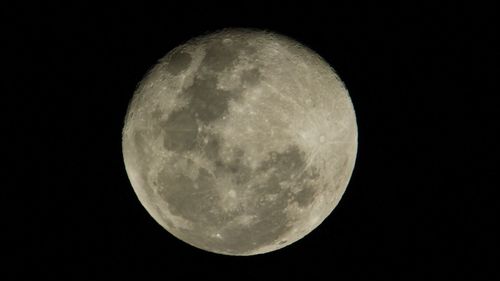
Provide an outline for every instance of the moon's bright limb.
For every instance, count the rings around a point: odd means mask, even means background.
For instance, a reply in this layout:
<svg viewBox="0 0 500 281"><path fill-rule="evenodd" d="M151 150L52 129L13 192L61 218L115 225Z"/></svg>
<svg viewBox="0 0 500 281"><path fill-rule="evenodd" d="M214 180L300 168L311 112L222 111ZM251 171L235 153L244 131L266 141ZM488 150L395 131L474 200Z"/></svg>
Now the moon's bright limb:
<svg viewBox="0 0 500 281"><path fill-rule="evenodd" d="M297 241L318 226L336 206L345 190L353 170L357 149L357 126L353 106L344 85L326 62L312 51L289 38L269 32L241 29L229 29L191 40L168 53L147 75L140 84L130 104L123 129L123 155L128 175L140 201L157 222L176 237L196 247L213 252L231 255L252 255L276 250Z"/></svg>

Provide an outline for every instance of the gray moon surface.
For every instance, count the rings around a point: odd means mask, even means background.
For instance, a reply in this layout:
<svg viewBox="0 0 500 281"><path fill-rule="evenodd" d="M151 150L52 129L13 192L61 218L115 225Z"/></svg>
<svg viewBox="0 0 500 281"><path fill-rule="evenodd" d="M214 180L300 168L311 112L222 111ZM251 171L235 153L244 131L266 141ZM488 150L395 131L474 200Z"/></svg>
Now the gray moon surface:
<svg viewBox="0 0 500 281"><path fill-rule="evenodd" d="M354 167L357 151L357 128L355 112L346 88L332 68L315 52L288 37L265 31L245 29L227 29L192 39L171 51L152 68L140 83L130 102L123 129L122 146L126 170L134 190L143 206L159 224L178 239L203 250L228 255L253 255L274 251L297 241L315 229L335 208L346 189Z"/></svg>

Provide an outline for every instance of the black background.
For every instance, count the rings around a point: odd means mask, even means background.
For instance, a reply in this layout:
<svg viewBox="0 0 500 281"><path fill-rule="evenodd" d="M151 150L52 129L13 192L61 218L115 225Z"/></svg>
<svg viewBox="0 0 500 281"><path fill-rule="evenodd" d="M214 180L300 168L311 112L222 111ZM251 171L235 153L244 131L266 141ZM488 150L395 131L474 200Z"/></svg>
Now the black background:
<svg viewBox="0 0 500 281"><path fill-rule="evenodd" d="M498 51L492 44L498 33L494 22L496 7L465 4L459 1L390 5L377 2L370 5L333 3L323 6L289 1L280 4L245 2L236 5L196 4L153 6L133 4L106 7L85 5L9 7L2 9L4 64L6 70L2 108L5 116L6 161L9 165L5 191L9 203L3 233L9 251L2 251L8 262L2 266L9 280L33 273L54 280L136 279L167 280L201 278L269 280L297 278L309 280L315 276L333 280L383 279L420 280L432 277L451 279L487 277L491 280L498 271L498 239L493 229L498 223L492 179L496 170L495 106L490 98L496 95ZM354 172L345 195L335 210L317 229L301 240L279 251L251 257L231 257L209 253L189 246L173 237L154 221L139 203L125 172L121 150L121 131L128 103L138 83L149 68L168 51L192 37L227 27L261 28L288 35L316 51L333 66L349 90L357 115L359 131L358 156Z"/></svg>

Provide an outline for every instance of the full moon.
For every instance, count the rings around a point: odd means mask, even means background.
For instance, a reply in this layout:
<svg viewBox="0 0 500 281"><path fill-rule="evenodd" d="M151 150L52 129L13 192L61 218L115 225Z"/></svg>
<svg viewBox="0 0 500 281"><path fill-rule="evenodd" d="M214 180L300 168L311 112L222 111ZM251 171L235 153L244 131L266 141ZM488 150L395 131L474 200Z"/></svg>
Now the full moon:
<svg viewBox="0 0 500 281"><path fill-rule="evenodd" d="M153 67L139 84L128 107L122 135L122 148L126 170L134 190L143 206L160 225L177 238L200 249L225 255L254 255L273 251L294 243L315 229L334 209L346 189L353 170L357 152L357 128L355 112L346 88L330 65L312 50L285 36L266 31L246 29L227 29L192 39L172 50Z"/></svg>

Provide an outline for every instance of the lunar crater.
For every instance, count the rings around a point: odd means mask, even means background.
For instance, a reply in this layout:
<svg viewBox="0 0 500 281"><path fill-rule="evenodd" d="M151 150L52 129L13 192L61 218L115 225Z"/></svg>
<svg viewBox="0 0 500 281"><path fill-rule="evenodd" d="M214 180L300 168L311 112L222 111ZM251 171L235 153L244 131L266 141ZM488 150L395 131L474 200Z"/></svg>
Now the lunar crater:
<svg viewBox="0 0 500 281"><path fill-rule="evenodd" d="M179 52L174 52L172 56L168 59L167 65L163 69L168 73L172 75L177 75L184 71L188 69L192 61L192 57L189 53L181 51L177 51Z"/></svg>

